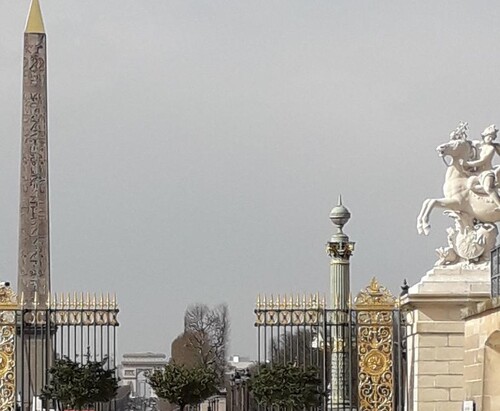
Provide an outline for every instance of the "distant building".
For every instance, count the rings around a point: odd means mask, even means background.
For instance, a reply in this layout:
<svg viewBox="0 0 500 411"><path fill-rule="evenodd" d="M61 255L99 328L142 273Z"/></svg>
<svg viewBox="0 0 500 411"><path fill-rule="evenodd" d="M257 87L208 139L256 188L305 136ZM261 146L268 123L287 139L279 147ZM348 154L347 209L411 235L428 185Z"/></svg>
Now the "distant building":
<svg viewBox="0 0 500 411"><path fill-rule="evenodd" d="M163 367L167 362L166 354L162 353L144 352L140 352L136 353L128 353L123 355L123 359L119 367L121 382L124 385L129 385L131 388L131 397L142 397L147 398L155 396L146 379L146 373L153 371L154 369Z"/></svg>
<svg viewBox="0 0 500 411"><path fill-rule="evenodd" d="M233 355L229 357L228 364L228 371L231 372L234 370L244 370L252 368L256 363L256 361L252 360L248 357L241 356L237 355Z"/></svg>

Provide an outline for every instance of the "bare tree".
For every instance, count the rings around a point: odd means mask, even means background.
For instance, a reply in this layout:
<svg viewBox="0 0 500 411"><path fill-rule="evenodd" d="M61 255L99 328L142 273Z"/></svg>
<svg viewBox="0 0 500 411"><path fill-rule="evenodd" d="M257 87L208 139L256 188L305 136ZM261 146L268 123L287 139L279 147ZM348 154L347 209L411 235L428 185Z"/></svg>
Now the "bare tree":
<svg viewBox="0 0 500 411"><path fill-rule="evenodd" d="M226 365L226 353L228 345L228 338L230 325L228 308L226 304L222 304L210 309L206 304L196 304L188 307L185 313L184 322L184 333L187 338L187 342L192 349L192 351L198 358L199 363L212 367L216 373L220 383L222 384Z"/></svg>

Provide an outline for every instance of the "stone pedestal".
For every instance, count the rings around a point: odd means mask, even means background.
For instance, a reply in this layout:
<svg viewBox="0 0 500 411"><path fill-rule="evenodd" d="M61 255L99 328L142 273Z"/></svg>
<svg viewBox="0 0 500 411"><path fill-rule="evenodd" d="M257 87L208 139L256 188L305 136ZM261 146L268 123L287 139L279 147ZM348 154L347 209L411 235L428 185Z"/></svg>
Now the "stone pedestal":
<svg viewBox="0 0 500 411"><path fill-rule="evenodd" d="M409 411L461 411L464 398L464 321L461 316L461 309L488 299L490 295L490 276L489 267L476 268L455 267L436 267L427 273L418 284L414 285L402 299L403 308L410 310L408 316L408 373Z"/></svg>

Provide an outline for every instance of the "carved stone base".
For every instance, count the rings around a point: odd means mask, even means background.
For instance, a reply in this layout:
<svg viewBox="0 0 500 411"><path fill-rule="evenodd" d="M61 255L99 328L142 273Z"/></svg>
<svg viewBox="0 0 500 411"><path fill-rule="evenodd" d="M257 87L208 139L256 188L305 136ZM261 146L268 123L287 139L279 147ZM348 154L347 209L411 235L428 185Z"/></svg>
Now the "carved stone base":
<svg viewBox="0 0 500 411"><path fill-rule="evenodd" d="M402 300L403 307L409 310L408 319L408 361L409 411L419 411L432 409L461 410L462 402L465 398L463 379L464 341L464 323L461 312L463 308L489 298L490 292L489 267L464 267L459 265L451 267L436 267L425 275L420 282L410 288L408 293Z"/></svg>
<svg viewBox="0 0 500 411"><path fill-rule="evenodd" d="M409 295L415 298L421 299L430 296L434 301L441 295L453 299L461 299L467 296L474 298L485 298L489 296L490 292L490 266L488 262L480 265L476 265L459 264L451 266L445 266L435 267L426 273L419 282L410 288Z"/></svg>

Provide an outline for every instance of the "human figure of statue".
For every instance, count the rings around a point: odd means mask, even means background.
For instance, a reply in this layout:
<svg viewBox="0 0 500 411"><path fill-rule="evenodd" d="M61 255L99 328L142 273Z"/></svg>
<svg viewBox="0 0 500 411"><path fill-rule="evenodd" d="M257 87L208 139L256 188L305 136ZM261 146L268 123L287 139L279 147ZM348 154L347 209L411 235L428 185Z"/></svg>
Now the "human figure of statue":
<svg viewBox="0 0 500 411"><path fill-rule="evenodd" d="M496 206L496 210L500 210L500 197L496 188L498 181L498 177L499 167L494 167L492 163L495 153L500 155L500 144L494 142L497 136L498 130L494 124L486 128L481 135L483 141L474 141L473 145L478 151L478 158L470 161L465 160L461 161L462 166L468 171L477 176L477 183L472 187L473 191L477 191L482 188L487 195L492 199Z"/></svg>

